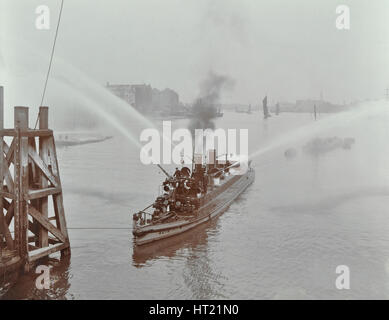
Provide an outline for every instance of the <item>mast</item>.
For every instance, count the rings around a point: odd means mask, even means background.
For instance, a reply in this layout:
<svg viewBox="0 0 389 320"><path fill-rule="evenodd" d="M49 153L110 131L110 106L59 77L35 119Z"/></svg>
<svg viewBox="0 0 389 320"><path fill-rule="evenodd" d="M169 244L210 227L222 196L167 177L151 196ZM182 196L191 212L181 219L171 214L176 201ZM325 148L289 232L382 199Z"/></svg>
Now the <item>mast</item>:
<svg viewBox="0 0 389 320"><path fill-rule="evenodd" d="M315 105L314 103L314 118L316 122L317 116L316 103Z"/></svg>
<svg viewBox="0 0 389 320"><path fill-rule="evenodd" d="M265 96L265 97L262 102L263 102L263 109L264 115L264 119L267 119L269 116L270 118L270 116L267 105L267 96Z"/></svg>

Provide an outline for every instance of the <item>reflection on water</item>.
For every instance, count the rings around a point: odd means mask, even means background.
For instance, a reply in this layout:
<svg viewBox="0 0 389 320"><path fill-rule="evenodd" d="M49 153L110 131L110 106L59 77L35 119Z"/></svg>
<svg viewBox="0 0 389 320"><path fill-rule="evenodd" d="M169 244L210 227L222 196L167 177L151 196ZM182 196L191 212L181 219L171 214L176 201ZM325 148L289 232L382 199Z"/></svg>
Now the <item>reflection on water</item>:
<svg viewBox="0 0 389 320"><path fill-rule="evenodd" d="M71 299L73 295L67 295L70 285L69 281L70 273L70 257L66 257L60 260L58 259L50 259L50 261L43 262L41 263L50 266L50 275L51 285L48 290L38 290L35 285L35 280L38 275L32 272L28 274L21 275L14 287L5 294L2 298L5 299L37 299L41 300L54 299Z"/></svg>
<svg viewBox="0 0 389 320"><path fill-rule="evenodd" d="M216 219L211 221L208 221L185 233L153 243L148 244L141 246L134 246L132 258L133 258L133 266L140 268L146 265L149 260L155 260L163 258L173 258L185 249L189 252L193 252L200 248L200 249L206 247L208 234L217 232L217 223Z"/></svg>
<svg viewBox="0 0 389 320"><path fill-rule="evenodd" d="M218 296L218 291L212 283L210 283L210 279L214 280L223 275L216 273L212 270L212 262L207 255L208 234L217 235L218 231L217 220L208 221L192 230L183 234L157 242L138 247L134 247L133 256L133 265L138 268L146 267L152 264L153 260L164 259L174 259L181 256L185 256L185 266L183 274L183 280L188 289L191 291L191 298L196 299L206 299Z"/></svg>
<svg viewBox="0 0 389 320"><path fill-rule="evenodd" d="M71 262L53 266L52 271L54 283L49 291L35 289L35 273L23 276L15 287L8 291L4 298L67 299L181 299L202 298L207 299L230 298L244 299L323 298L347 299L358 298L387 298L389 294L389 222L387 212L389 201L389 149L388 111L363 117L329 126L324 116L314 123L310 114L281 114L263 121L261 113L241 114L226 111L223 118L217 119L217 126L224 128L249 128L249 153L261 150L252 164L256 171L256 181L216 220L202 225L183 235L135 249L132 240L132 213L149 204L157 196L158 186L165 176L156 167L140 165L138 149L129 144L128 140L117 135L109 141L59 150L59 156L66 214L72 248ZM302 152L302 147L314 137L355 137L355 143L350 150L337 149L315 157ZM349 265L351 272L351 290L340 290L335 289L335 267L341 264ZM306 126L298 139L288 139L296 129ZM284 153L289 147L298 150L294 157L286 158ZM176 120L172 127L187 127L187 120ZM326 122L323 131L315 128Z"/></svg>

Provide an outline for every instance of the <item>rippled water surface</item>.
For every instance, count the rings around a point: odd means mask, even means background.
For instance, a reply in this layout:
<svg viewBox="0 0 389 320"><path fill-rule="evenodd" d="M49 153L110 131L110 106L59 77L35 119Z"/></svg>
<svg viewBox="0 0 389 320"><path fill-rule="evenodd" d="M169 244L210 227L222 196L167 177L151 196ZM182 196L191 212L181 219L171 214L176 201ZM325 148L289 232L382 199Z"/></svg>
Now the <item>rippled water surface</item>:
<svg viewBox="0 0 389 320"><path fill-rule="evenodd" d="M217 219L181 236L134 251L131 232L131 213L148 205L158 193L158 184L165 178L158 168L140 164L139 151L120 135L104 142L58 150L66 213L72 249L71 259L52 268L53 287L47 291L36 290L34 284L35 274L22 276L19 281L4 297L8 298L123 299L202 299L235 298L240 299L387 298L389 293L389 189L388 110L381 113L363 114L348 121L338 121L336 116L321 116L315 123L310 114L281 114L264 121L259 113L245 114L226 112L223 118L217 119L217 126L225 128L249 128L250 153L258 153L252 164L256 171L256 181ZM317 155L303 153L302 146L314 137L354 137L355 142L349 151L341 148ZM351 290L336 290L336 265L348 265L351 272ZM294 157L285 157L284 151L293 147L297 153ZM174 127L185 127L188 120L176 120ZM265 147L266 152L257 151ZM294 137L296 130L301 132Z"/></svg>

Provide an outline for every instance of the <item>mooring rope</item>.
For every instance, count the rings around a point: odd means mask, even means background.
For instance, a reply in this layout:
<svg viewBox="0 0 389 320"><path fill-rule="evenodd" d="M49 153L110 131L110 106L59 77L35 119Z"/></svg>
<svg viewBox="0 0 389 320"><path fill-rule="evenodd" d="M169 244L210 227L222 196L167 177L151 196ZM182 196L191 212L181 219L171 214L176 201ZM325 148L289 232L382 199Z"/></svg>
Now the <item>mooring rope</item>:
<svg viewBox="0 0 389 320"><path fill-rule="evenodd" d="M62 13L63 8L64 0L61 0L61 4L60 9L59 16L56 29L54 40L51 53L49 64L46 76L43 92L42 94L40 106L44 105L43 104L44 99L47 87L49 77L51 69L54 53L60 24ZM40 116L40 112L39 110L38 114L34 128L34 130L36 129Z"/></svg>

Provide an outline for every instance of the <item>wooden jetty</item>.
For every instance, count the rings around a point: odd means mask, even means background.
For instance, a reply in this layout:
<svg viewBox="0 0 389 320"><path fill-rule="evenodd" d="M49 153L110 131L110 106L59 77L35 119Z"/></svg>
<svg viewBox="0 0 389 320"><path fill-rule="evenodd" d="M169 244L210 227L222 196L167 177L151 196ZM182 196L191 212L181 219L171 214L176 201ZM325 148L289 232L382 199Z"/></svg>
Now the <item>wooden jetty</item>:
<svg viewBox="0 0 389 320"><path fill-rule="evenodd" d="M39 260L47 257L51 254L60 251L62 257L70 254L70 247L64 211L62 191L53 131L48 128L48 107L39 107L39 129L33 130L28 128L29 112L28 107L14 107L14 129L4 129L3 115L4 113L3 88L0 86L0 178L0 236L0 275L15 271L21 271L28 272L33 265Z"/></svg>

